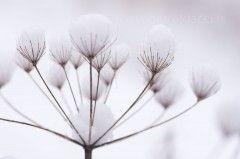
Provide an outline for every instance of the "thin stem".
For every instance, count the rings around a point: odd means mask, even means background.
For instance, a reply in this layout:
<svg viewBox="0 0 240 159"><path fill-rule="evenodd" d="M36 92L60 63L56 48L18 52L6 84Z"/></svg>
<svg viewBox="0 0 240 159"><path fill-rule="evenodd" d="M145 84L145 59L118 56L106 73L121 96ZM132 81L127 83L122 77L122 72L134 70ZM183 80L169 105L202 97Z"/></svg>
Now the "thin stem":
<svg viewBox="0 0 240 159"><path fill-rule="evenodd" d="M60 114L62 118L66 121L66 119L62 113L57 107L57 106L49 97L43 90L32 76L29 72L28 74L30 78L37 87L41 92L48 100L59 114Z"/></svg>
<svg viewBox="0 0 240 159"><path fill-rule="evenodd" d="M153 74L147 85L146 85L142 91L132 104L130 106L116 121L105 133L96 140L93 144L94 145L104 137L117 123L130 111L139 100L145 92L151 83L153 79L155 76L155 74Z"/></svg>
<svg viewBox="0 0 240 159"><path fill-rule="evenodd" d="M62 67L64 71L68 84L73 98L77 111L79 114L79 109L77 105L76 99L73 92L71 84L66 71L65 67Z"/></svg>
<svg viewBox="0 0 240 159"><path fill-rule="evenodd" d="M150 126L155 125L158 121L162 119L162 118L165 114L166 113L166 109L164 109L158 117L150 124L148 125Z"/></svg>
<svg viewBox="0 0 240 159"><path fill-rule="evenodd" d="M62 107L59 103L58 101L52 92L44 79L41 74L37 66L35 64L35 70L36 68L37 72L39 75L44 84L51 95L55 101L62 112L70 124L75 131L78 135L84 144L85 146L85 142L84 140L73 124L65 112Z"/></svg>
<svg viewBox="0 0 240 159"><path fill-rule="evenodd" d="M115 70L113 76L109 85L109 87L107 91L107 93L104 100L104 104L106 104L107 101L111 90L114 79L116 75L116 71Z"/></svg>
<svg viewBox="0 0 240 159"><path fill-rule="evenodd" d="M92 153L93 149L91 148L86 147L85 149L84 147L85 159L92 159Z"/></svg>
<svg viewBox="0 0 240 159"><path fill-rule="evenodd" d="M79 69L75 68L77 80L78 87L80 96L81 104L83 104L83 100L81 87L80 82L78 70Z"/></svg>
<svg viewBox="0 0 240 159"><path fill-rule="evenodd" d="M155 94L151 95L137 110L124 120L115 127L115 129L119 127L125 123L130 119L133 117L147 105L155 95Z"/></svg>
<svg viewBox="0 0 240 159"><path fill-rule="evenodd" d="M145 132L154 128L160 126L169 122L175 119L189 111L196 106L199 102L198 100L196 103L195 103L191 106L182 112L166 120L155 125L153 125L141 130L126 136L113 140L109 142L104 143L100 145L94 146L94 148L96 148L111 144L124 140L139 134Z"/></svg>
<svg viewBox="0 0 240 159"><path fill-rule="evenodd" d="M96 95L96 99L94 101L94 107L92 121L92 127L94 123L95 114L96 110L97 106L96 108L97 103L98 93L99 87L100 75L100 71L98 71L97 84Z"/></svg>
<svg viewBox="0 0 240 159"><path fill-rule="evenodd" d="M24 125L39 129L49 132L62 138L78 145L83 146L81 143L69 137L57 132L46 128L41 126L35 125L28 123L14 120L2 118L0 118L1 121L9 122L12 123Z"/></svg>
<svg viewBox="0 0 240 159"><path fill-rule="evenodd" d="M92 76L92 59L89 60L90 68L90 112L89 121L90 119L89 124L89 136L88 140L89 144L91 143L91 139L92 127L92 122L93 124L92 119L92 115L93 111L92 113L93 106L92 97L92 81L93 83Z"/></svg>
<svg viewBox="0 0 240 159"><path fill-rule="evenodd" d="M0 90L0 95L3 100L12 110L25 119L34 124L39 126L41 125L26 115L24 114L20 111L6 98L1 92Z"/></svg>
<svg viewBox="0 0 240 159"><path fill-rule="evenodd" d="M73 111L72 111L68 102L62 90L63 89L58 89L62 98L70 113L73 114Z"/></svg>

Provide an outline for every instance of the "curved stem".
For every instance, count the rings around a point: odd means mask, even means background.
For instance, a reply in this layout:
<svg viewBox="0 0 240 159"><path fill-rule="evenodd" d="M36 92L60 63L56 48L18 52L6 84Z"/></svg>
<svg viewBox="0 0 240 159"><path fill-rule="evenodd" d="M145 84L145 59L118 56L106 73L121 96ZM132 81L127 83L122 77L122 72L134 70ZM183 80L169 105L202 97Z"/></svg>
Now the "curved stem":
<svg viewBox="0 0 240 159"><path fill-rule="evenodd" d="M141 133L145 132L154 128L160 126L169 122L184 114L189 111L196 106L199 102L198 100L197 102L193 104L193 105L182 112L166 120L155 125L153 125L151 126L136 132L126 136L113 140L109 142L104 143L100 145L94 146L94 148L96 148L111 144L124 140L137 135Z"/></svg>
<svg viewBox="0 0 240 159"><path fill-rule="evenodd" d="M148 125L150 126L155 125L158 121L162 119L162 118L166 112L166 109L164 109L158 117L150 124Z"/></svg>
<svg viewBox="0 0 240 159"><path fill-rule="evenodd" d="M130 111L139 100L145 92L151 83L155 75L156 74L153 74L147 85L146 85L142 91L139 95L130 106L116 121L108 130L107 128L107 131L94 142L93 145L94 145L104 137L117 123Z"/></svg>
<svg viewBox="0 0 240 159"><path fill-rule="evenodd" d="M14 106L13 105L1 92L0 90L0 95L3 100L12 110L25 119L34 124L39 126L41 125L26 115L24 114Z"/></svg>
<svg viewBox="0 0 240 159"><path fill-rule="evenodd" d="M64 120L65 121L68 123L66 119L59 109L58 110L57 106L49 97L43 90L32 76L29 72L28 74L30 78L37 87L41 92L48 100L52 105L55 109L61 116Z"/></svg>
<svg viewBox="0 0 240 159"><path fill-rule="evenodd" d="M93 114L92 121L92 125L93 127L95 115L97 102L98 93L99 87L100 75L100 71L98 71L97 85L96 94L96 99L94 101L94 105Z"/></svg>
<svg viewBox="0 0 240 159"><path fill-rule="evenodd" d="M106 104L107 101L111 90L114 79L116 75L116 71L114 71L114 73L110 83L109 86L107 93L104 100L104 104Z"/></svg>
<svg viewBox="0 0 240 159"><path fill-rule="evenodd" d="M66 71L65 67L62 67L64 71L68 84L73 98L77 111L79 114L79 109L77 105L76 99L74 94L73 91L71 84Z"/></svg>
<svg viewBox="0 0 240 159"><path fill-rule="evenodd" d="M12 123L24 125L39 129L49 132L62 138L78 145L83 146L81 143L69 137L55 131L45 128L41 126L34 125L29 123L19 121L7 119L5 118L0 118L1 121L9 122Z"/></svg>
<svg viewBox="0 0 240 159"><path fill-rule="evenodd" d="M72 111L68 102L62 90L60 88L59 91L64 102L68 109L71 114L73 114L73 111Z"/></svg>
<svg viewBox="0 0 240 159"><path fill-rule="evenodd" d="M133 117L147 105L151 100L153 98L155 94L154 94L148 98L137 110L124 120L115 127L115 129L119 127L125 123L130 119Z"/></svg>
<svg viewBox="0 0 240 159"><path fill-rule="evenodd" d="M70 124L71 126L69 127L73 128L80 138L85 145L85 142L83 138L82 137L73 124L65 112L62 107L59 103L55 96L54 95L51 90L42 76L37 66L35 66L35 68L41 79L49 92L55 101L62 112Z"/></svg>
<svg viewBox="0 0 240 159"><path fill-rule="evenodd" d="M80 82L78 70L79 69L75 68L77 80L78 87L80 96L81 104L83 104L83 100L81 87Z"/></svg>

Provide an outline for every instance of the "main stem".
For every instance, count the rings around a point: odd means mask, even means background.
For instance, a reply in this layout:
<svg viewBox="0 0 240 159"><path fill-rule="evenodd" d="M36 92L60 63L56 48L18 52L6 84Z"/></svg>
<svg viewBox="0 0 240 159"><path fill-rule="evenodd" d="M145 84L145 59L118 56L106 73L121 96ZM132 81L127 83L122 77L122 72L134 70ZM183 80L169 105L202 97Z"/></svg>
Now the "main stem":
<svg viewBox="0 0 240 159"><path fill-rule="evenodd" d="M90 109L89 124L89 132L88 143L90 144L91 143L91 139L92 127L92 123L93 123L92 121L93 117L92 119L93 115L92 117L93 110L92 112L93 108L92 95L92 80L93 82L92 77L92 59L89 60L90 70Z"/></svg>
<svg viewBox="0 0 240 159"><path fill-rule="evenodd" d="M92 159L92 153L93 149L91 148L84 148L85 155L85 159Z"/></svg>

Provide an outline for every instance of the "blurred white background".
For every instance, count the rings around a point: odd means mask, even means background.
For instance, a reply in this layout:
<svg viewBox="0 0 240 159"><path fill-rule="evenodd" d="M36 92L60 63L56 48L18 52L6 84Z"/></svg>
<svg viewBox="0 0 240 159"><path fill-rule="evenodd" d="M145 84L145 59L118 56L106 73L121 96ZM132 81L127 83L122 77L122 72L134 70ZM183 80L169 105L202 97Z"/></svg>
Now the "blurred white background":
<svg viewBox="0 0 240 159"><path fill-rule="evenodd" d="M156 24L165 24L173 31L176 37L178 48L174 63L171 67L177 80L185 86L182 98L166 115L166 119L194 103L195 98L188 85L188 75L194 65L203 64L209 64L218 70L222 80L222 89L217 95L201 103L197 108L174 121L156 129L120 143L97 149L94 153L94 159L112 158L119 159L137 158L142 159L157 159L161 158L162 149L165 143L161 140L166 132L172 131L175 136L175 151L177 159L204 159L221 138L216 119L216 114L219 103L226 99L238 97L240 91L238 86L240 79L239 64L240 54L240 34L239 30L240 24L240 2L236 0L147 0L118 0L114 1L108 0L99 1L95 0L15 0L0 0L0 58L6 58L15 54L16 40L20 32L25 29L32 27L40 27L46 30L47 39L67 31L71 22L81 15L89 13L100 13L110 18L115 24L118 30L118 43L127 43L131 49L130 60L120 71L108 104L112 107L113 112L118 116L123 112L144 86L138 71L144 69L139 63L137 59L139 52L139 43L150 28ZM63 159L67 158L76 159L82 158L83 152L81 148L48 133L23 126L0 122L0 157L10 155L18 159L56 159ZM47 126L68 134L62 125L58 123L59 118L49 104L27 77L20 69L16 69L13 79L3 90L4 94L20 109L30 116ZM117 132L114 136L118 137L144 127L160 113L161 109L153 100L142 112ZM22 120L15 114L0 100L0 116ZM234 139L224 147L222 158L229 158L237 144ZM49 56L46 54L40 64L41 70L47 72L50 61ZM33 70L34 77L38 78ZM66 95L69 90L66 87Z"/></svg>

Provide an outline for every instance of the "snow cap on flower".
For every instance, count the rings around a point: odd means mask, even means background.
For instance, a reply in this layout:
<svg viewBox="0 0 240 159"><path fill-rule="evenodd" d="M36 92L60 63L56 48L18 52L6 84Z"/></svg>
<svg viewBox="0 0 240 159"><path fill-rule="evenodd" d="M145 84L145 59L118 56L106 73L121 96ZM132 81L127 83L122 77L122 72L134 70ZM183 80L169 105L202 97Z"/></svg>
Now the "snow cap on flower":
<svg viewBox="0 0 240 159"><path fill-rule="evenodd" d="M143 47L143 53L140 54L139 60L152 74L156 74L167 68L172 62L173 61L176 49L176 45L174 36L170 29L164 25L155 25L149 32L149 33L145 39Z"/></svg>
<svg viewBox="0 0 240 159"><path fill-rule="evenodd" d="M71 62L75 69L78 69L84 62L83 54L82 56L80 53L73 49L72 51L72 55L70 59Z"/></svg>
<svg viewBox="0 0 240 159"><path fill-rule="evenodd" d="M195 95L198 99L199 100L205 99L217 93L219 90L221 86L221 84L220 79L218 74L215 70L210 67L206 65L205 65L198 67L194 68L192 73L190 77L190 85Z"/></svg>
<svg viewBox="0 0 240 159"><path fill-rule="evenodd" d="M17 46L16 48L19 53L26 59L35 66L44 54L45 52L46 47L45 40L44 32L42 30L38 29L31 29L21 33L17 41Z"/></svg>
<svg viewBox="0 0 240 159"><path fill-rule="evenodd" d="M13 61L11 60L13 59L7 58L0 58L0 88L1 88L5 85L10 81L12 76L15 69L15 65Z"/></svg>
<svg viewBox="0 0 240 159"><path fill-rule="evenodd" d="M162 90L156 94L155 98L158 103L159 103L166 109L173 105L174 103L175 105L175 103L179 97L181 93L182 89L177 82L174 82L172 81L168 83L163 89L164 90Z"/></svg>
<svg viewBox="0 0 240 159"><path fill-rule="evenodd" d="M103 93L106 87L106 86L100 79L99 83L99 86L97 95L96 97L97 85L97 77L95 76L93 76L92 89L92 99L95 100L99 99L100 97ZM83 89L83 93L89 100L90 98L90 83L89 76L86 76L84 82Z"/></svg>
<svg viewBox="0 0 240 159"><path fill-rule="evenodd" d="M50 68L50 69L48 73L48 80L52 86L57 87L55 88L61 89L63 86L66 79L65 73L64 72L62 68L58 65L52 65Z"/></svg>
<svg viewBox="0 0 240 159"><path fill-rule="evenodd" d="M98 54L102 51L109 47L112 43L111 35L112 31L112 24L110 20L104 16L99 14L88 14L80 17L72 24L69 30L71 39L74 46L77 51L82 54L88 59L92 59Z"/></svg>
<svg viewBox="0 0 240 159"><path fill-rule="evenodd" d="M18 66L27 73L31 72L33 70L33 66L31 62L30 62L25 58L17 52L15 55L15 61Z"/></svg>
<svg viewBox="0 0 240 159"><path fill-rule="evenodd" d="M109 61L109 64L111 68L115 71L116 71L125 64L128 59L129 53L130 53L130 49L128 45L124 44L117 44L119 45L115 45L111 50L111 57Z"/></svg>
<svg viewBox="0 0 240 159"><path fill-rule="evenodd" d="M51 40L49 45L50 49L49 49L52 60L61 66L65 66L69 60L72 54L72 46L69 39L66 37L62 37L58 39L56 38Z"/></svg>
<svg viewBox="0 0 240 159"><path fill-rule="evenodd" d="M219 126L224 136L227 137L235 134L239 134L240 132L240 102L236 100L237 101L228 101L222 102L220 106L219 107L218 116L218 120Z"/></svg>
<svg viewBox="0 0 240 159"><path fill-rule="evenodd" d="M107 130L115 121L114 115L111 110L109 106L101 103L97 103L97 107L94 120L94 124L92 128L91 144L95 142L103 133L107 131ZM81 134L84 140L87 141L88 141L89 131L88 132L89 126L89 105L80 105L80 110L81 110L79 114L70 116L70 118L73 123L78 131L82 133ZM97 144L100 144L109 141L113 138L113 131L109 131ZM82 143L81 139L79 137L76 133L77 132L73 131L73 138L77 140Z"/></svg>

